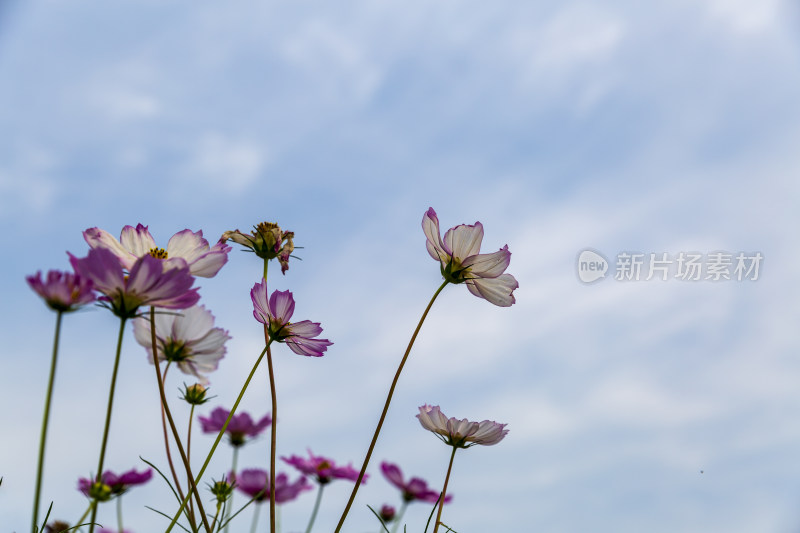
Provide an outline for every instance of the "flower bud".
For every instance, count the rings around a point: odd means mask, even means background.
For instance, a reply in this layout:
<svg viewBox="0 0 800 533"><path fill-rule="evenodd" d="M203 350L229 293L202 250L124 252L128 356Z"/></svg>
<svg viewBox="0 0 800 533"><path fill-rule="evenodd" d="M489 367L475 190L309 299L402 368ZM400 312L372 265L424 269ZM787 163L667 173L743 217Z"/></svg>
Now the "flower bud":
<svg viewBox="0 0 800 533"><path fill-rule="evenodd" d="M381 508L379 513L381 520L386 523L390 522L395 519L396 513L395 508L389 505L384 504Z"/></svg>
<svg viewBox="0 0 800 533"><path fill-rule="evenodd" d="M217 502L221 504L227 500L231 495L234 488L234 484L229 482L224 478L219 481L215 481L214 484L209 486L211 493L217 498Z"/></svg>
<svg viewBox="0 0 800 533"><path fill-rule="evenodd" d="M185 388L182 399L192 405L201 405L207 402L211 398L206 398L207 388L200 384L197 383L190 386L183 385Z"/></svg>

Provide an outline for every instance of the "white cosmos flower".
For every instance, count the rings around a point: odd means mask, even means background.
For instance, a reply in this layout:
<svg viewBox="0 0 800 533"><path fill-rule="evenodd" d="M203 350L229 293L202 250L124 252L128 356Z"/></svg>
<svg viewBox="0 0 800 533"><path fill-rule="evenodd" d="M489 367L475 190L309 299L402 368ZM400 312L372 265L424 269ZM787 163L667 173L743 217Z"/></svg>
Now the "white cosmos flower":
<svg viewBox="0 0 800 533"><path fill-rule="evenodd" d="M226 330L214 326L214 315L203 306L194 306L178 313L156 313L155 318L158 354L159 360L175 363L182 372L195 376L204 384L209 383L205 374L215 371L226 352L225 342L231 338ZM153 362L151 329L149 319L142 317L134 319L134 335L138 343L148 350L149 362Z"/></svg>
<svg viewBox="0 0 800 533"><path fill-rule="evenodd" d="M472 422L466 419L448 418L443 414L438 406L423 405L419 409L420 413L416 416L424 428L434 433L447 444L459 448L467 448L477 444L484 445L494 445L501 441L509 431L504 427L508 425L486 420L479 422Z"/></svg>

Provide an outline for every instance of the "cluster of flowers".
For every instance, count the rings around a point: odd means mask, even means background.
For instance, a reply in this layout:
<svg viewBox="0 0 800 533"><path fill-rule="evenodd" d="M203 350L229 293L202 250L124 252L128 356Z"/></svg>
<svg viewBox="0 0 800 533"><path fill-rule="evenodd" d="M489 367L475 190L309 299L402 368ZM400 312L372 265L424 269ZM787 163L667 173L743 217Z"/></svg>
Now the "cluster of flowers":
<svg viewBox="0 0 800 533"><path fill-rule="evenodd" d="M276 473L276 425L277 401L271 351L272 342L283 343L295 354L320 358L333 343L321 337L321 324L307 320L292 322L296 303L291 291L267 291L268 262L276 259L285 275L294 249L294 234L272 223L259 223L252 232L228 231L212 247L200 232L185 230L173 235L165 248L158 248L146 225L125 226L119 239L96 227L83 232L90 249L84 258L68 254L74 272L49 271L43 278L40 272L26 278L29 284L57 314L55 341L43 416L32 523L32 533L70 531L83 527L94 533L99 503L118 499L118 533L124 533L119 500L130 488L150 481L154 466L142 472L132 470L119 474L103 469L125 322L132 321L135 340L144 347L154 368L161 398L161 416L171 480L159 472L175 493L179 506L165 532L177 525L187 531L224 531L241 510L233 512L234 488L249 497L243 508L255 502L254 527L260 502L269 502L271 533L275 532L275 506L292 500L314 487L307 478L314 479L319 491L306 531L312 530L324 487L336 478L355 483L335 531L341 530L359 487L368 480L366 471L399 377L421 325L437 296L447 284L465 284L471 293L498 306L509 307L515 302L513 291L519 286L514 277L506 273L511 254L506 246L494 253L480 254L483 231L481 224L455 226L441 236L438 219L432 207L423 215L422 226L429 255L439 263L443 281L429 303L402 358L361 469L337 465L332 459L308 452L308 458L296 455L280 458L302 474L292 482L286 473ZM78 488L89 500L88 508L74 526L60 521L48 522L50 510L41 525L39 517L43 466L62 315L94 302L112 311L121 321L103 436L96 474L78 480ZM263 261L263 276L250 291L254 319L263 326L265 345L231 409L217 407L207 416L198 417L203 432L217 435L200 471L193 469L188 452L190 442L181 441L164 394L164 381L172 364L198 382L185 388L183 399L190 405L189 438L194 408L207 402L208 375L215 370L226 353L225 343L231 338L227 331L215 326L213 313L198 303L200 296L194 284L195 277L214 277L228 260L229 240L241 244ZM439 530L443 505L453 498L446 490L456 449L499 443L508 432L504 425L488 420L477 422L446 417L437 406L422 405L417 416L421 424L453 449L442 491L432 490L422 478L405 479L398 465L383 461L380 469L387 480L402 492L400 511L387 504L375 513L384 529L392 521L396 532L407 504L418 500L439 507L433 531ZM271 413L256 421L247 413L235 414L238 404L265 355L270 377ZM208 485L217 511L207 514L197 486L222 437L227 435L232 451L232 468L227 476ZM237 469L238 449L270 427L270 468ZM180 452L180 461L172 459L172 445Z"/></svg>

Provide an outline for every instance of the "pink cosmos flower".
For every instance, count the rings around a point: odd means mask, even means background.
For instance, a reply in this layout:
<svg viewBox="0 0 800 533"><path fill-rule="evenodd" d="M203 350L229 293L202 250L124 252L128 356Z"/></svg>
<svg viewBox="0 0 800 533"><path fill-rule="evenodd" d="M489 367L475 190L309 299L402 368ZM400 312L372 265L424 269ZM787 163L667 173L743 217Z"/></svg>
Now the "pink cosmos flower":
<svg viewBox="0 0 800 533"><path fill-rule="evenodd" d="M403 479L402 471L397 465L385 461L381 463L381 469L383 474L390 483L402 491L402 497L405 502L420 501L431 503L437 503L441 492L429 489L426 482L420 478L414 477L407 482ZM452 499L452 495L445 496L445 503L449 503Z"/></svg>
<svg viewBox="0 0 800 533"><path fill-rule="evenodd" d="M172 236L168 242L166 249L156 247L155 242L146 225L138 224L135 228L129 225L123 227L119 241L106 231L95 227L87 229L83 234L86 241L92 249L107 249L116 255L125 269L130 270L138 259L148 254L163 260L169 268L179 268L184 264L176 259L182 259L188 267L192 275L209 278L215 276L227 261L231 247L221 241L210 247L208 241L203 238L202 230L195 233L188 229L179 232Z"/></svg>
<svg viewBox="0 0 800 533"><path fill-rule="evenodd" d="M286 343L291 350L300 355L319 357L323 355L327 348L334 343L326 339L315 339L322 331L320 324L306 320L294 323L289 323L294 311L295 303L291 291L274 291L268 300L266 280L262 279L262 283L256 283L251 291L251 297L254 307L253 313L256 320L266 325L270 338L276 341Z"/></svg>
<svg viewBox="0 0 800 533"><path fill-rule="evenodd" d="M334 479L345 479L353 481L357 480L359 475L359 471L354 469L349 463L347 466L338 466L330 459L320 456L316 456L308 449L309 459L294 455L289 458L282 457L282 460L298 469L303 474L315 476L315 478L319 484L326 484ZM366 482L368 476L366 473L362 480L362 484Z"/></svg>
<svg viewBox="0 0 800 533"><path fill-rule="evenodd" d="M110 471L105 471L101 477L102 491L106 496L103 501L119 496L126 492L131 487L143 484L149 481L152 477L152 468L142 472L138 472L134 469L128 471L118 475ZM80 478L78 482L78 490L88 497L91 497L95 483L95 479Z"/></svg>
<svg viewBox="0 0 800 533"><path fill-rule="evenodd" d="M245 469L235 476L236 484L236 488L252 497L258 502L266 501L270 498L271 494L269 487L269 474L266 470L260 469ZM305 477L301 477L296 481L290 484L288 477L285 473L280 473L276 475L275 484L276 488L275 493L275 504L281 504L294 500L302 492L312 489L313 487Z"/></svg>
<svg viewBox="0 0 800 533"><path fill-rule="evenodd" d="M460 225L447 230L443 240L440 236L439 220L432 207L423 215L422 228L427 238L426 247L432 258L440 262L441 271L445 280L453 284L466 283L468 290L474 295L484 299L498 306L508 307L515 303L513 292L519 285L516 279L510 274L504 273L510 262L510 253L507 245L497 252L486 254L479 254L483 235L483 226L479 221L472 225Z"/></svg>
<svg viewBox="0 0 800 533"><path fill-rule="evenodd" d="M179 268L166 268L162 261L149 255L142 256L134 262L127 276L119 259L109 250L101 248L90 250L86 258L78 258L69 253L70 261L77 274L90 280L96 289L105 295L102 299L107 303L114 313L121 317L130 318L135 316L140 306L147 305L172 309L183 309L193 306L199 299L198 288L192 288L194 280L185 264Z"/></svg>
<svg viewBox="0 0 800 533"><path fill-rule="evenodd" d="M434 433L446 444L459 448L467 448L477 444L484 445L494 445L501 441L509 431L504 427L508 424L501 424L493 421L485 420L481 422L472 422L466 419L447 418L440 410L439 406L422 405L419 409L420 413L416 416L424 428Z"/></svg>
<svg viewBox="0 0 800 533"><path fill-rule="evenodd" d="M34 275L26 276L26 280L29 285L46 303L52 310L60 312L68 312L73 311L82 306L95 301L96 297L93 291L93 285L91 281L78 275L55 270L50 270L47 274L46 279L42 281L42 276L40 271Z"/></svg>
<svg viewBox="0 0 800 533"><path fill-rule="evenodd" d="M204 384L208 383L206 376L202 375L216 370L220 361L226 353L225 342L231 338L226 330L214 326L214 315L203 306L193 306L177 314L155 314L157 344L159 360L175 362L182 372L195 376ZM135 338L148 352L150 362L153 363L151 326L148 319L141 317L135 319L133 325Z"/></svg>
<svg viewBox="0 0 800 533"><path fill-rule="evenodd" d="M234 414L230 421L225 432L228 434L231 446L238 447L244 445L248 437L253 438L257 436L265 430L272 422L270 415L266 415L260 419L257 423L254 423L252 418L248 413L244 412L239 414ZM222 429L231 411L220 407L214 409L209 417L199 416L198 418L204 433L217 433Z"/></svg>

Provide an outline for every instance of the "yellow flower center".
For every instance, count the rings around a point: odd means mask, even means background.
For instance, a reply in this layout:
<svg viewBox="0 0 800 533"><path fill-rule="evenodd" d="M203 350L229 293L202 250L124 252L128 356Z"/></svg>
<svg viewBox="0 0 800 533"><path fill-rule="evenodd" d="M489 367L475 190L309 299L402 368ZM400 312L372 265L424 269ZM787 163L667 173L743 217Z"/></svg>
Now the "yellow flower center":
<svg viewBox="0 0 800 533"><path fill-rule="evenodd" d="M157 258L158 259L167 259L168 255L166 250L162 248L156 248L158 247L154 248L151 248L148 253L153 257Z"/></svg>

